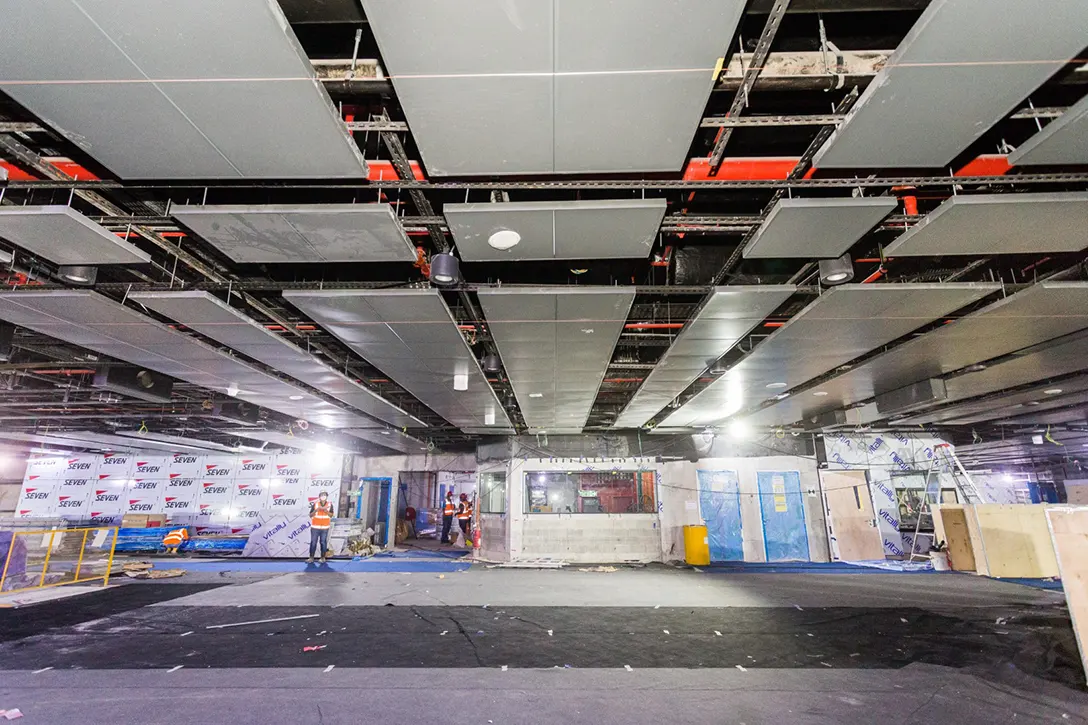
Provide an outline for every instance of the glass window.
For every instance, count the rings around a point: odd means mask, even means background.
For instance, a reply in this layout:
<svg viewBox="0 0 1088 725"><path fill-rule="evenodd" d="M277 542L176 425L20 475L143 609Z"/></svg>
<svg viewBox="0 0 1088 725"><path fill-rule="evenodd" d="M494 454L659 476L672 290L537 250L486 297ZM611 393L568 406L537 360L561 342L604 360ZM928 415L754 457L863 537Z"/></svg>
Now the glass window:
<svg viewBox="0 0 1088 725"><path fill-rule="evenodd" d="M480 513L506 513L506 497L507 475L505 471L481 473L479 479L480 501Z"/></svg>
<svg viewBox="0 0 1088 725"><path fill-rule="evenodd" d="M526 513L654 513L656 509L654 494L654 471L575 472L549 471L526 473Z"/></svg>

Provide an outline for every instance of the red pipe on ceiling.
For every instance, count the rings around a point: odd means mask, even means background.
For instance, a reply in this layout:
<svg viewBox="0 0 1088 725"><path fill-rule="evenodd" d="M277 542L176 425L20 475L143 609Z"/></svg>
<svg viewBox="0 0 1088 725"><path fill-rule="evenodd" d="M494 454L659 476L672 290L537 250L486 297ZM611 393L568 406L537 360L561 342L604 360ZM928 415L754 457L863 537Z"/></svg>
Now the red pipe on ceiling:
<svg viewBox="0 0 1088 725"><path fill-rule="evenodd" d="M625 324L624 329L682 329L685 323L628 323L630 324Z"/></svg>

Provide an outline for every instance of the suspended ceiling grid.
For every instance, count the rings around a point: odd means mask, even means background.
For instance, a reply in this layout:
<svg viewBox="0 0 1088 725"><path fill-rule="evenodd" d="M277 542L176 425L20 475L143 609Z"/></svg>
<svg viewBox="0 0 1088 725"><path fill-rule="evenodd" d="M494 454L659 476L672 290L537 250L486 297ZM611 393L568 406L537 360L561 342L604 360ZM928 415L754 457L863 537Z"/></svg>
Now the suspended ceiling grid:
<svg viewBox="0 0 1088 725"><path fill-rule="evenodd" d="M283 297L375 367L380 370L436 413L458 428L509 427L511 422L437 289L399 289L395 290L371 290L285 291ZM467 390L454 390L455 375L467 375Z"/></svg>
<svg viewBox="0 0 1088 725"><path fill-rule="evenodd" d="M1005 355L1088 327L1088 282L1044 282L1033 285L955 321L906 342L808 390L802 391L746 417L750 423L758 425L788 425L816 414L838 409L931 377L940 377L968 366Z"/></svg>
<svg viewBox="0 0 1088 725"><path fill-rule="evenodd" d="M668 427L714 423L783 393L998 290L1000 285L985 283L846 285L827 291L789 321L725 374L667 417L660 425Z"/></svg>
<svg viewBox="0 0 1088 725"><path fill-rule="evenodd" d="M171 207L171 215L237 263L401 262L413 262L416 257L415 247L408 239L389 204L328 204L294 205L269 204L265 205L179 205Z"/></svg>
<svg viewBox="0 0 1088 725"><path fill-rule="evenodd" d="M0 208L0 236L14 244L59 265L86 265L137 264L150 262L150 256L135 246L126 242L68 206L49 205Z"/></svg>
<svg viewBox="0 0 1088 725"><path fill-rule="evenodd" d="M0 319L105 355L161 373L222 394L233 385L238 386L238 399L330 428L373 427L379 424L364 416L341 409L307 391L244 363L223 352L161 324L92 291L62 290L26 291L0 292Z"/></svg>
<svg viewBox="0 0 1088 725"><path fill-rule="evenodd" d="M868 232L897 207L899 201L894 197L848 197L844 198L781 199L776 203L743 251L744 258L777 258L834 259L843 255Z"/></svg>
<svg viewBox="0 0 1088 725"><path fill-rule="evenodd" d="M258 324L242 313L205 291L180 291L176 292L137 292L130 295L130 299L255 360L278 370L361 412L397 427L427 427L425 423L305 351Z"/></svg>
<svg viewBox="0 0 1088 725"><path fill-rule="evenodd" d="M430 176L680 171L714 82L716 68L729 45L744 8L743 0L626 0L620 4L606 0L505 0L474 3L470 8L443 0L363 0L363 5L404 112Z"/></svg>
<svg viewBox="0 0 1088 725"><path fill-rule="evenodd" d="M680 332L615 422L614 428L640 428L669 404L707 369L711 363L723 356L789 298L797 289L791 285L718 287Z"/></svg>
<svg viewBox="0 0 1088 725"><path fill-rule="evenodd" d="M666 199L655 199L598 201L444 204L443 212L461 258L466 261L525 261L553 259L646 258L653 246L666 209ZM492 234L504 230L516 231L522 238L517 245L507 250L494 249L488 242Z"/></svg>
<svg viewBox="0 0 1088 725"><path fill-rule="evenodd" d="M0 0L0 14L6 27L19 30L5 34L0 45L0 89L123 179L365 178L365 164L275 0L40 0Z"/></svg>
<svg viewBox="0 0 1088 725"><path fill-rule="evenodd" d="M541 432L558 433L580 433L585 425L633 301L635 293L629 288L541 287L479 291L478 296L527 425Z"/></svg>
<svg viewBox="0 0 1088 725"><path fill-rule="evenodd" d="M813 163L820 169L865 168L942 168L1014 109L1086 47L1084 29L1088 24L1088 5L1080 0L1052 0L1041 13L1039 4L1018 0L933 0L875 79L868 86L845 121L816 155Z"/></svg>
<svg viewBox="0 0 1088 725"><path fill-rule="evenodd" d="M1017 166L1056 166L1066 164L1088 164L1088 97L1085 97L1068 109L1057 119L1051 122L1038 133L1019 146L1009 156L1009 162Z"/></svg>

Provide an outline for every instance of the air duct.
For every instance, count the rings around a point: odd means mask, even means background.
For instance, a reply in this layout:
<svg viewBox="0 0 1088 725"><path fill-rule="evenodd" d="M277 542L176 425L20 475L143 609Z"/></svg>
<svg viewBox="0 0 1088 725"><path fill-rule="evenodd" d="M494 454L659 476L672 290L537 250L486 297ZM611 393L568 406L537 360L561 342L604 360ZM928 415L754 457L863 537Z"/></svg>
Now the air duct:
<svg viewBox="0 0 1088 725"><path fill-rule="evenodd" d="M97 371L92 382L93 387L130 397L152 402L170 402L173 381L170 377L148 370L132 366L121 366L113 365Z"/></svg>
<svg viewBox="0 0 1088 725"><path fill-rule="evenodd" d="M211 415L225 421L247 424L256 424L259 419L259 407L243 401L221 401L214 405Z"/></svg>
<svg viewBox="0 0 1088 725"><path fill-rule="evenodd" d="M885 393L876 396L877 411L882 415L901 414L944 401L947 397L946 385L942 379L931 378Z"/></svg>

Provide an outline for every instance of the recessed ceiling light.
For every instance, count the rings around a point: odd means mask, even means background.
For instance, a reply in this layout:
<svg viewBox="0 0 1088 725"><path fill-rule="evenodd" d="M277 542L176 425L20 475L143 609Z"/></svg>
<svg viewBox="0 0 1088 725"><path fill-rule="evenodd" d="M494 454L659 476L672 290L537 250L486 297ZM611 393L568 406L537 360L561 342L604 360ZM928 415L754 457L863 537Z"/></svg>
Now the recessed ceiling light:
<svg viewBox="0 0 1088 725"><path fill-rule="evenodd" d="M826 391L814 391L811 395L818 397L823 397L828 395L829 393Z"/></svg>
<svg viewBox="0 0 1088 725"><path fill-rule="evenodd" d="M305 397L302 395L290 395L289 398L290 400L295 401L301 400Z"/></svg>
<svg viewBox="0 0 1088 725"><path fill-rule="evenodd" d="M779 389L787 387L787 382L773 382L767 384L765 388L772 389Z"/></svg>
<svg viewBox="0 0 1088 725"><path fill-rule="evenodd" d="M517 231L503 229L495 232L488 238L488 243L492 248L503 251L511 249L521 241L521 236Z"/></svg>
<svg viewBox="0 0 1088 725"><path fill-rule="evenodd" d="M467 374L455 374L453 380L453 386L455 391L464 391L468 390L469 384L469 379Z"/></svg>
<svg viewBox="0 0 1088 725"><path fill-rule="evenodd" d="M544 394L540 393L530 393L529 396L531 398L542 398Z"/></svg>
<svg viewBox="0 0 1088 725"><path fill-rule="evenodd" d="M1035 406L1040 405L1040 402L1038 401L1030 401L1026 404L1029 405Z"/></svg>
<svg viewBox="0 0 1088 725"><path fill-rule="evenodd" d="M839 272L828 275L825 279L829 282L839 282L845 280L850 276L844 272Z"/></svg>
<svg viewBox="0 0 1088 725"><path fill-rule="evenodd" d="M1054 395L1059 394L1063 392L1061 388L1051 388L1044 390L1044 393L1048 395Z"/></svg>
<svg viewBox="0 0 1088 725"><path fill-rule="evenodd" d="M383 430L379 432L383 435L391 435L390 431L386 430Z"/></svg>

